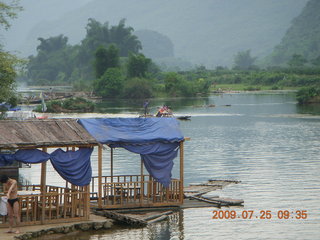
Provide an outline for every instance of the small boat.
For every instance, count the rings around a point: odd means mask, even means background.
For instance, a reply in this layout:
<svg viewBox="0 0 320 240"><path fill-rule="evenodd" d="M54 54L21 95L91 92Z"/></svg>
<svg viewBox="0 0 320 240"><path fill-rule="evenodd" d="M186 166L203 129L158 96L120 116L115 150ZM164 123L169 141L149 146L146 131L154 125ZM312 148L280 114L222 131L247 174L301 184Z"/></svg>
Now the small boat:
<svg viewBox="0 0 320 240"><path fill-rule="evenodd" d="M190 120L191 116L187 115L183 116L175 116L172 111L168 106L164 105L163 107L160 107L155 115L151 114L146 114L138 116L141 117L164 117L175 118L179 120Z"/></svg>
<svg viewBox="0 0 320 240"><path fill-rule="evenodd" d="M186 115L188 116L177 116L176 118L179 120L191 120L191 116Z"/></svg>
<svg viewBox="0 0 320 240"><path fill-rule="evenodd" d="M160 115L156 116L158 115L146 114L148 115L141 115L139 116L140 118L145 117L164 117L175 118L179 120L191 120L191 116L188 115L184 116L175 116L172 114L166 114Z"/></svg>

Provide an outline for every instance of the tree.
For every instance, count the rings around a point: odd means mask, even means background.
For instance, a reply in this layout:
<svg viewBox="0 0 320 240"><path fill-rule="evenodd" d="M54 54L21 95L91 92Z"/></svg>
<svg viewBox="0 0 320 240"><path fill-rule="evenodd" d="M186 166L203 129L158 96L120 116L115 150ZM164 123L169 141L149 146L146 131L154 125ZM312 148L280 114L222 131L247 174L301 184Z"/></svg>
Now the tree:
<svg viewBox="0 0 320 240"><path fill-rule="evenodd" d="M17 11L20 11L24 9L20 6L19 7L19 2L18 0L14 0L9 4L7 4L3 2L0 2L0 26L3 26L5 30L7 30L11 27L10 26L9 20L17 17Z"/></svg>
<svg viewBox="0 0 320 240"><path fill-rule="evenodd" d="M311 63L315 66L319 67L320 65L320 54L319 56L311 61Z"/></svg>
<svg viewBox="0 0 320 240"><path fill-rule="evenodd" d="M119 97L122 93L123 85L123 77L121 72L119 68L110 68L105 71L105 72L100 78L95 81L94 86L94 90L97 95L106 98L115 98Z"/></svg>
<svg viewBox="0 0 320 240"><path fill-rule="evenodd" d="M113 26L110 30L110 34L111 42L117 45L120 50L120 57L124 57L128 56L130 52L134 53L138 53L142 48L141 43L136 36L132 34L134 30L132 27L125 27L125 19L122 19L117 26Z"/></svg>
<svg viewBox="0 0 320 240"><path fill-rule="evenodd" d="M288 65L291 67L303 67L306 62L307 64L307 61L302 55L298 54L293 54L291 59L289 60Z"/></svg>
<svg viewBox="0 0 320 240"><path fill-rule="evenodd" d="M247 70L253 67L255 65L253 65L256 59L256 57L252 57L250 51L251 50L245 50L247 51L242 51L237 53L234 58L234 68L237 69L243 70Z"/></svg>
<svg viewBox="0 0 320 240"><path fill-rule="evenodd" d="M13 55L8 52L4 51L2 46L0 43L0 102L8 102L15 106L16 100L15 83L15 79L17 75L17 67L24 63L14 55ZM18 1L13 1L10 5L0 2L0 26L7 30L10 26L9 19L16 18L17 14L16 12L23 9L18 5Z"/></svg>
<svg viewBox="0 0 320 240"><path fill-rule="evenodd" d="M73 51L74 51L72 47L68 45L68 38L63 36L64 35L60 35L55 37L51 37L47 39L39 38L40 43L37 48L38 53L37 56L30 56L29 59L27 76L32 79L33 83L40 84L47 84L51 85L56 84L62 84L69 83L71 78L72 73L74 70Z"/></svg>
<svg viewBox="0 0 320 240"><path fill-rule="evenodd" d="M127 72L128 70L128 76L129 78L138 77L142 78L146 77L146 75L150 65L151 65L151 59L147 58L142 54L135 54L131 53L129 56L128 61Z"/></svg>
<svg viewBox="0 0 320 240"><path fill-rule="evenodd" d="M119 67L119 51L117 47L113 44L111 44L107 50L104 46L100 46L97 50L95 54L95 70L96 78L100 78L108 68L115 68Z"/></svg>
<svg viewBox="0 0 320 240"><path fill-rule="evenodd" d="M125 86L124 88L124 92L123 96L126 98L133 99L144 99L153 97L152 84L153 83L149 80L141 78L132 78L127 81Z"/></svg>
<svg viewBox="0 0 320 240"><path fill-rule="evenodd" d="M63 36L64 35L60 35L56 37L51 37L47 39L39 38L37 39L41 42L40 44L37 48L38 51L43 51L49 53L49 52L58 51L67 47L68 38Z"/></svg>

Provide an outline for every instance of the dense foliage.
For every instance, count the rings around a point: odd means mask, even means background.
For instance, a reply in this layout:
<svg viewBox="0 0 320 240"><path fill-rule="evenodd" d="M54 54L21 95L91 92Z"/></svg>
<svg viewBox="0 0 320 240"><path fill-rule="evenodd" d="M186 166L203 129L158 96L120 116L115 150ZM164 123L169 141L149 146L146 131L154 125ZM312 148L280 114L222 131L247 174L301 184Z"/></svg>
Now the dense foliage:
<svg viewBox="0 0 320 240"><path fill-rule="evenodd" d="M305 67L303 68L277 68L248 70L244 71L238 70L231 70L224 68L218 68L214 71L210 71L209 78L213 84L241 84L249 86L267 86L271 89L284 89L292 87L297 88L309 86L320 86L320 68L312 67Z"/></svg>
<svg viewBox="0 0 320 240"><path fill-rule="evenodd" d="M304 88L300 89L297 93L297 99L299 103L300 104L317 103L319 103L320 101L320 87L317 88L313 87L307 87L309 88Z"/></svg>
<svg viewBox="0 0 320 240"><path fill-rule="evenodd" d="M69 45L67 37L61 35L47 39L39 38L40 43L37 49L37 56L30 56L27 72L27 77L30 83L40 85L72 85L74 90L91 91L98 96L105 98L149 98L157 95L176 96L194 96L198 93L206 94L209 90L210 84L206 79L194 77L187 79L182 75L176 73L176 83L172 84L168 79L170 75L174 75L174 73L161 73L158 66L140 52L141 48L141 44L136 36L132 34L133 28L125 26L125 21L121 20L117 26L109 27L108 23L102 24L93 19L89 19L86 36L79 45L73 46Z"/></svg>
<svg viewBox="0 0 320 240"><path fill-rule="evenodd" d="M268 58L268 65L283 65L287 63L292 59L294 61L290 62L294 64L299 63L297 64L301 66L307 63L312 64L319 61L320 53L320 13L320 0L310 0L306 5L301 14L292 21L292 24L283 38L280 44L276 46L272 54Z"/></svg>
<svg viewBox="0 0 320 240"><path fill-rule="evenodd" d="M94 109L94 103L83 98L77 97L79 98L71 98L64 100L54 100L46 102L46 106L47 108L46 112L52 113L71 112L92 112ZM38 112L42 112L42 106L38 105L36 109L34 111Z"/></svg>
<svg viewBox="0 0 320 240"><path fill-rule="evenodd" d="M7 102L13 106L17 105L17 99L15 89L15 79L17 75L17 67L21 66L23 62L14 55L10 53L3 50L3 47L0 43L0 103ZM18 4L18 1L12 1L10 5L0 1L0 27L6 30L11 26L9 20L14 18L18 15L16 12L21 10Z"/></svg>
<svg viewBox="0 0 320 240"><path fill-rule="evenodd" d="M108 21L103 24L91 18L86 27L87 34L80 44L74 46L68 45L68 38L62 35L51 37L47 39L39 38L40 44L37 48L37 55L29 57L27 76L29 83L41 85L78 84L83 81L91 81L97 77L101 77L106 69L101 68L101 64L108 64L105 68L118 66L119 57L126 57L131 53L138 53L141 48L141 44L135 35L132 34L133 28L125 26L125 20L121 20L118 25L109 27Z"/></svg>

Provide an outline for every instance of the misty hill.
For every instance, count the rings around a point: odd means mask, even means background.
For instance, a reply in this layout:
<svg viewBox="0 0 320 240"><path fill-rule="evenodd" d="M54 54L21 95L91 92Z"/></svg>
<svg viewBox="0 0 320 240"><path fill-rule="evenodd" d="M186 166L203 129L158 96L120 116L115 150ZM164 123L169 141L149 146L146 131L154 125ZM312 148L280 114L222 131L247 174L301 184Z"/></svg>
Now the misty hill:
<svg viewBox="0 0 320 240"><path fill-rule="evenodd" d="M29 31L27 35L23 35L19 32L13 33L9 32L8 36L19 38L20 42L10 49L20 50L26 56L35 53L36 46L40 43L35 39L39 37L46 38L63 34L69 38L69 43L74 44L78 43L85 37L85 27L89 18L93 18L101 22L108 22L112 25L117 24L122 18L126 18L126 25L133 27L136 31L143 30L155 31L174 44L173 56L198 64L203 64L209 67L231 65L235 54L240 51L250 49L253 56L263 57L271 53L274 46L278 44L288 28L292 19L299 15L307 0L216 0L147 0L93 0L84 5L85 0L80 4L76 1L71 1L76 4L73 10L62 14L57 14L56 10L51 11L48 0L41 0L41 5L48 3L47 7L32 9L34 6L29 5L27 1L23 1L26 11L24 17L19 24L28 24L27 13L31 15L44 14L51 16L58 16L54 19L50 18L44 22L43 18ZM8 43L12 40L7 38ZM61 2L61 7L65 4Z"/></svg>
<svg viewBox="0 0 320 240"><path fill-rule="evenodd" d="M291 58L294 54L298 54L304 57L306 60L311 61L320 56L320 0L310 0L304 8L300 15L293 20L291 26L286 33L282 40L280 44L276 46L272 54L268 57L269 65L279 65L287 63Z"/></svg>

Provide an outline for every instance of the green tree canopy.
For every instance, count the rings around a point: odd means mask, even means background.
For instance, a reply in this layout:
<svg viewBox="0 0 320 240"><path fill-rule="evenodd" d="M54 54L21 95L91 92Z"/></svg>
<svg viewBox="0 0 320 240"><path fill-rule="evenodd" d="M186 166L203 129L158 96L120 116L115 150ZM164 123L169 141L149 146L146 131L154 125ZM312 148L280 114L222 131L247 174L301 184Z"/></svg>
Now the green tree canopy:
<svg viewBox="0 0 320 240"><path fill-rule="evenodd" d="M40 41L40 45L37 48L38 52L43 51L49 53L49 52L58 51L67 47L68 38L62 35L60 35L56 37L51 37L47 39L39 38L37 39Z"/></svg>
<svg viewBox="0 0 320 240"><path fill-rule="evenodd" d="M117 47L113 44L111 44L107 50L104 46L100 46L97 50L95 54L95 70L96 78L100 78L108 68L115 68L119 67L119 51Z"/></svg>
<svg viewBox="0 0 320 240"><path fill-rule="evenodd" d="M29 59L27 77L35 82L32 83L41 84L49 84L49 85L70 83L70 78L72 74L74 66L72 59L73 53L72 47L67 44L69 38L62 36L64 35L60 35L55 37L51 37L47 39L39 38L40 43L37 49L38 53L37 56L30 56Z"/></svg>
<svg viewBox="0 0 320 240"><path fill-rule="evenodd" d="M94 19L90 18L86 27L86 35L80 44L74 46L68 45L68 38L61 35L55 37L51 37L47 39L39 38L40 43L37 48L37 55L29 57L27 76L34 84L73 84L89 82L91 84L95 78L100 78L104 73L106 69L110 68L119 67L119 56L127 57L130 52L137 53L141 49L141 45L136 36L132 35L133 28L125 26L125 20L121 20L119 24L110 28L108 22L102 24Z"/></svg>
<svg viewBox="0 0 320 240"><path fill-rule="evenodd" d="M242 51L237 53L234 58L234 68L237 69L243 70L247 70L253 67L256 59L256 57L252 57L250 52L252 51L248 50L245 50L247 51Z"/></svg>
<svg viewBox="0 0 320 240"><path fill-rule="evenodd" d="M320 54L319 56L311 61L311 62L314 66L318 66L319 68L320 64Z"/></svg>
<svg viewBox="0 0 320 240"><path fill-rule="evenodd" d="M17 11L20 11L24 9L20 6L19 7L19 2L18 0L14 0L10 2L12 3L7 4L1 1L0 4L0 26L4 27L5 30L8 30L10 27L10 20L16 18L17 16Z"/></svg>
<svg viewBox="0 0 320 240"><path fill-rule="evenodd" d="M135 54L131 53L129 56L128 61L128 68L127 66L128 76L129 78L138 77L142 78L146 77L149 67L150 66L152 62L151 59L147 58L142 54Z"/></svg>
<svg viewBox="0 0 320 240"><path fill-rule="evenodd" d="M110 68L105 71L105 72L100 78L95 81L94 86L94 92L99 96L106 98L112 98L119 97L122 93L123 87L123 83L124 79L122 75L121 70L118 68Z"/></svg>
<svg viewBox="0 0 320 240"><path fill-rule="evenodd" d="M0 102L8 102L15 106L16 102L15 81L17 74L16 66L17 68L23 62L15 56L3 50L1 43L0 45ZM17 12L23 9L18 5L18 1L12 1L11 5L0 1L0 27L4 27L6 31L10 26L9 20L17 17Z"/></svg>
<svg viewBox="0 0 320 240"><path fill-rule="evenodd" d="M126 98L131 99L144 99L153 97L152 84L153 83L149 80L141 78L132 78L127 81L124 88L124 92L123 96Z"/></svg>
<svg viewBox="0 0 320 240"><path fill-rule="evenodd" d="M306 62L307 64L307 61L302 55L298 54L294 54L288 63L289 66L292 67L303 67Z"/></svg>

